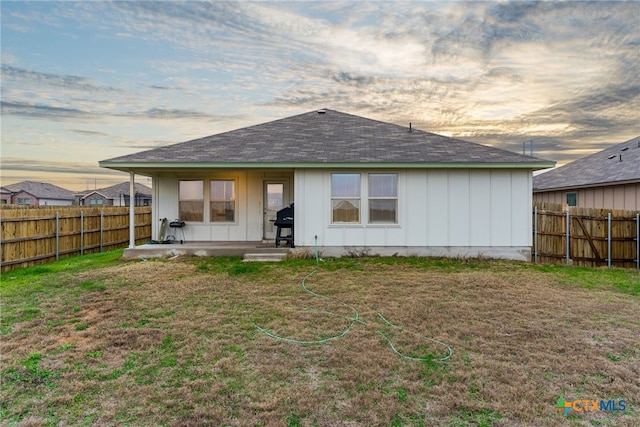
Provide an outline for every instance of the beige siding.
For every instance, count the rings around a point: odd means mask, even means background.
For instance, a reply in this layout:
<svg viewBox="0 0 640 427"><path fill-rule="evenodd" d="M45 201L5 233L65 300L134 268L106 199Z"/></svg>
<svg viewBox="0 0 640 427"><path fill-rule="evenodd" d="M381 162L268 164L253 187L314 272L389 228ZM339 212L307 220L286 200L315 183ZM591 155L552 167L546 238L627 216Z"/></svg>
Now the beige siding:
<svg viewBox="0 0 640 427"><path fill-rule="evenodd" d="M572 190L537 192L533 195L534 202L566 203L566 194L572 192L577 192L577 206L587 208L610 209L635 210L640 210L640 183L634 183L621 185L586 188Z"/></svg>

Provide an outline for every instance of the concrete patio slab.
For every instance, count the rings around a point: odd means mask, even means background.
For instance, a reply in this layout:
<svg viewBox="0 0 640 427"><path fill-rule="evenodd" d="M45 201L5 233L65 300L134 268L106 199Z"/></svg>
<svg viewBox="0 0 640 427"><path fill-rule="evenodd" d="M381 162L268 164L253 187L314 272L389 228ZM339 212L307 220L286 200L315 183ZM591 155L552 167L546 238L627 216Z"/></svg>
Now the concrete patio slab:
<svg viewBox="0 0 640 427"><path fill-rule="evenodd" d="M170 257L180 255L185 255L206 257L225 256L242 256L253 253L262 253L285 254L289 252L289 248L283 247L276 248L275 243L256 241L254 242L188 242L181 244L179 242L167 244L147 244L125 249L123 255L123 259L136 259L151 258Z"/></svg>

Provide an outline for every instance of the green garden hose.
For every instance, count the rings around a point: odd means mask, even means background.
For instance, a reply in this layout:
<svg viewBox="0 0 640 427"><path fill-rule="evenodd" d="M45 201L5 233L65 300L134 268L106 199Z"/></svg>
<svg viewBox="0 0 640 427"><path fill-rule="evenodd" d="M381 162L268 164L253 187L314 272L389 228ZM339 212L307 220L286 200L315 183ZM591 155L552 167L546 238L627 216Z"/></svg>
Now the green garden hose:
<svg viewBox="0 0 640 427"><path fill-rule="evenodd" d="M358 323L368 326L366 322L360 319L359 313L357 309L341 301L337 301L344 306L349 308L354 314L352 317L342 315L329 311L320 311L324 314L345 318L350 321L349 325L339 334L318 340L301 340L280 336L272 333L254 323L255 327L261 332L274 339L296 344L308 345L315 344L323 344L346 336L357 322ZM401 327L393 324L386 319L382 314L377 313L379 318L388 326L401 331L409 333L420 339L427 340L444 347L447 349L447 355L437 360L446 361L452 357L453 351L450 346L440 341L415 333L408 331ZM317 273L319 266L319 260L317 242L317 235L315 238L315 250L316 268L304 277L301 283L302 288L311 295L329 300L331 298L317 293L307 288L305 281ZM387 342L394 353L406 360L424 362L433 360L432 357L415 357L406 355L397 350L388 336L383 333L379 328L375 331L382 336Z"/></svg>

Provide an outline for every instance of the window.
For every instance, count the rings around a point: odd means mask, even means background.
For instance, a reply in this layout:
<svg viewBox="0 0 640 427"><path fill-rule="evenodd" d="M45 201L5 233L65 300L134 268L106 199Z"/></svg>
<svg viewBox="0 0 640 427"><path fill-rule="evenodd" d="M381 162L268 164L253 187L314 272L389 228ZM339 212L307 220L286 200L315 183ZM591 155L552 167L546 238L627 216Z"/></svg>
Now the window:
<svg viewBox="0 0 640 427"><path fill-rule="evenodd" d="M274 210L278 210L284 206L284 184L278 183L267 183L267 209Z"/></svg>
<svg viewBox="0 0 640 427"><path fill-rule="evenodd" d="M369 224L397 224L397 208L398 204L397 191L397 174L369 174L368 179L368 192Z"/></svg>
<svg viewBox="0 0 640 427"><path fill-rule="evenodd" d="M577 206L577 193L575 192L568 192L570 193L566 193L566 202L568 206Z"/></svg>
<svg viewBox="0 0 640 427"><path fill-rule="evenodd" d="M235 202L235 181L231 180L210 180L210 222L234 222L236 209Z"/></svg>
<svg viewBox="0 0 640 427"><path fill-rule="evenodd" d="M30 205L31 203L31 199L29 198L18 198L18 204L21 205Z"/></svg>
<svg viewBox="0 0 640 427"><path fill-rule="evenodd" d="M332 223L360 223L360 199L361 195L360 174L332 174L331 181Z"/></svg>
<svg viewBox="0 0 640 427"><path fill-rule="evenodd" d="M179 181L179 218L184 221L204 222L204 180L186 180L184 181Z"/></svg>

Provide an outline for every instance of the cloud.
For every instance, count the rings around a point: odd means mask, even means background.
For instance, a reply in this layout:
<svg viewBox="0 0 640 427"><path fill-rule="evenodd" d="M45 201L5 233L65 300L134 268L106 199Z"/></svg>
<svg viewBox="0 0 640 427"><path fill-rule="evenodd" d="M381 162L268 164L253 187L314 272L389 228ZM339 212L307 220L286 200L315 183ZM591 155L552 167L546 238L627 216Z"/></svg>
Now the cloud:
<svg viewBox="0 0 640 427"><path fill-rule="evenodd" d="M2 65L1 69L3 81L19 82L20 84L37 85L43 84L53 86L62 87L67 89L93 93L98 92L109 92L118 91L114 87L102 86L92 83L90 79L79 76L71 75L60 75L29 70L22 68L9 65Z"/></svg>
<svg viewBox="0 0 640 427"><path fill-rule="evenodd" d="M2 157L1 164L3 171L24 171L40 173L56 173L88 175L113 175L113 171L101 168L97 164L76 162L72 163L61 162L41 160L35 160L26 158L6 157Z"/></svg>
<svg viewBox="0 0 640 427"><path fill-rule="evenodd" d="M66 119L86 119L92 116L89 112L83 111L73 108L56 107L52 106L25 102L15 102L2 100L1 105L2 116L18 116L35 119L49 119L53 120Z"/></svg>
<svg viewBox="0 0 640 427"><path fill-rule="evenodd" d="M120 2L3 3L3 36L7 21L25 37L42 31L68 35L69 49L99 46L111 47L118 55L93 55L71 64L52 56L41 63L3 40L2 115L10 118L46 121L80 137L102 141L120 149L163 145L325 107L414 127L518 151L522 143L535 139L536 148L556 159L569 159L578 155L571 143L591 149L637 136L640 106L637 72L640 67L640 3L632 2L239 2ZM82 44L72 44L86 34Z"/></svg>
<svg viewBox="0 0 640 427"><path fill-rule="evenodd" d="M174 109L153 108L148 110L140 112L130 112L119 115L122 117L135 117L153 119L165 119L169 120L180 119L187 119L202 118L213 119L213 116L197 111L190 110Z"/></svg>
<svg viewBox="0 0 640 427"><path fill-rule="evenodd" d="M78 129L70 129L70 131L81 135L92 136L96 136L107 137L110 135L104 132L94 131L93 131Z"/></svg>

